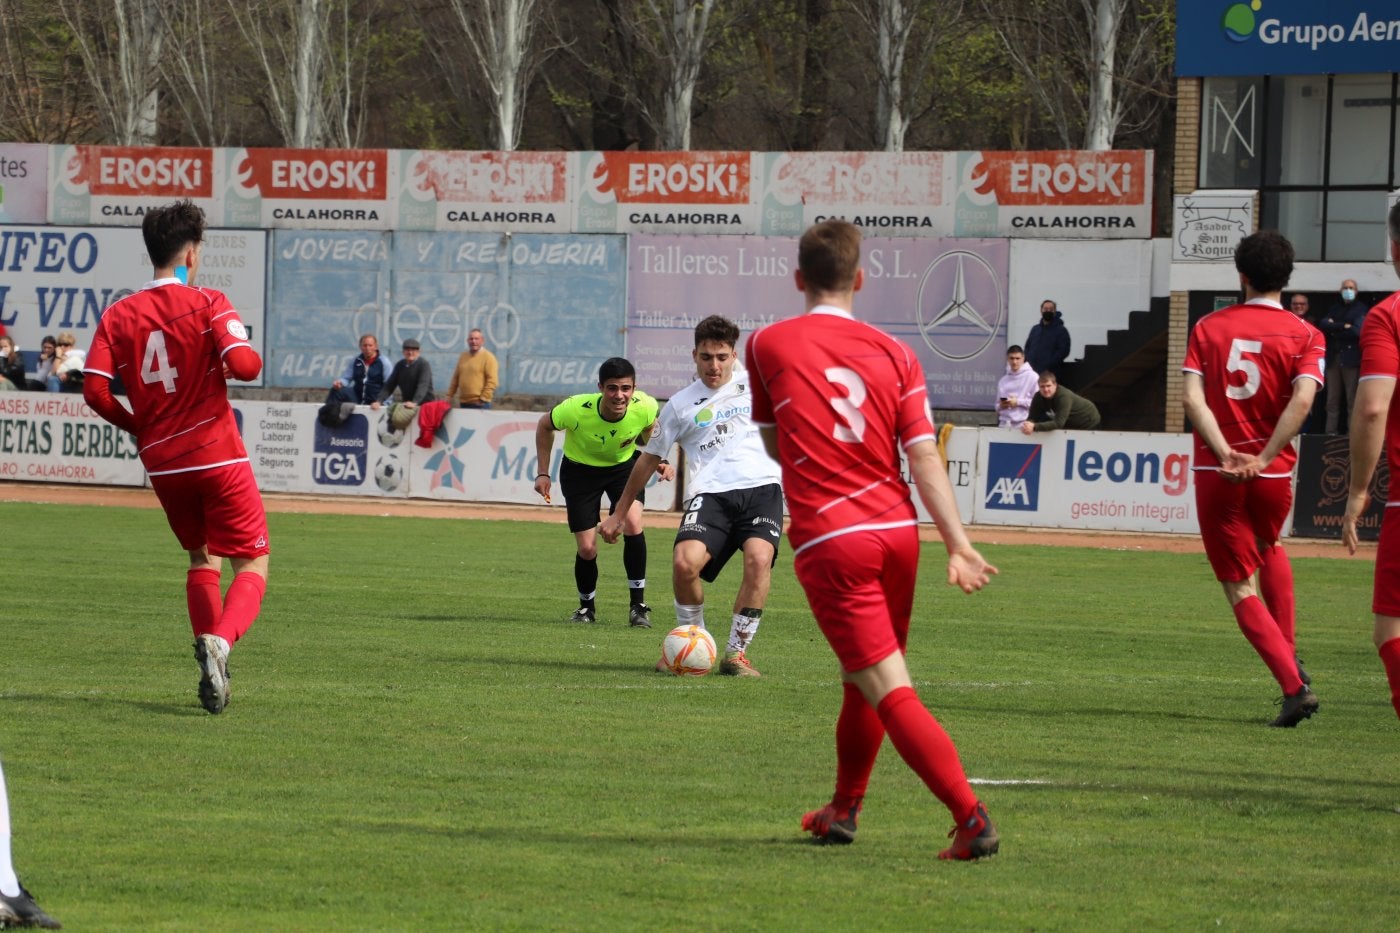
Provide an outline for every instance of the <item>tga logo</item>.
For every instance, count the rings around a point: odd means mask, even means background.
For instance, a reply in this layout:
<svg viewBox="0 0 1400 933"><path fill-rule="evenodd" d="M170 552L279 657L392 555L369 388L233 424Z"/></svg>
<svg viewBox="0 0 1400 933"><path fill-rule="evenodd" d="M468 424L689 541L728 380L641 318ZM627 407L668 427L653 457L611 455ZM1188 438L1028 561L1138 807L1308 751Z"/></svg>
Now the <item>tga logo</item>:
<svg viewBox="0 0 1400 933"><path fill-rule="evenodd" d="M360 486L365 481L368 448L369 422L365 415L356 413L338 427L330 428L320 423L316 423L312 461L312 478L317 485Z"/></svg>
<svg viewBox="0 0 1400 933"><path fill-rule="evenodd" d="M1037 511L1038 505L1042 446L1038 444L1020 444L992 442L989 446L987 489L984 506L991 509L1026 511Z"/></svg>

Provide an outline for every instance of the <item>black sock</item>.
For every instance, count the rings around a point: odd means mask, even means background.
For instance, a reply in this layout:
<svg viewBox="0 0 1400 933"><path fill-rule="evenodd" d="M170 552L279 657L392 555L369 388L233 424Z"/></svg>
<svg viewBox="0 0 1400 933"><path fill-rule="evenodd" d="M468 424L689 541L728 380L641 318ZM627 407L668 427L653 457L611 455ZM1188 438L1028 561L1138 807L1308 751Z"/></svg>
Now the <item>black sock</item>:
<svg viewBox="0 0 1400 933"><path fill-rule="evenodd" d="M594 599L590 598L585 599L583 594L592 594L596 591L598 578L598 570L596 558L587 560L576 554L574 572L577 590L580 595L580 605L590 609L594 609Z"/></svg>
<svg viewBox="0 0 1400 933"><path fill-rule="evenodd" d="M629 581L646 581L647 549L644 532L633 535L624 535L624 543L623 556L625 572ZM645 589L643 585L630 588L630 601L633 605L644 602Z"/></svg>

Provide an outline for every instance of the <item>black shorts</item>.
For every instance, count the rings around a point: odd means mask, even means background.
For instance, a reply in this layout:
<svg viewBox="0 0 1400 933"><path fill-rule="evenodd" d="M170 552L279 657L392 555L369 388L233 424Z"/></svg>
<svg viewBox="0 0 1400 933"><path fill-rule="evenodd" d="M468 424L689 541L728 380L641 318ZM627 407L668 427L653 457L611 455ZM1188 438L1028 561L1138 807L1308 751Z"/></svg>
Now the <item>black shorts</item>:
<svg viewBox="0 0 1400 933"><path fill-rule="evenodd" d="M616 502L621 498L631 473L634 462L640 454L639 450L628 461L609 467L592 466L572 461L566 457L562 459L559 474L561 487L565 500L569 529L574 533L598 527L602 497L605 492L609 499L609 515L613 512ZM644 503L645 489L637 495L637 502Z"/></svg>
<svg viewBox="0 0 1400 933"><path fill-rule="evenodd" d="M740 549L748 538L757 537L773 544L775 561L782 530L783 514L783 498L780 485L775 483L757 487L697 495L688 500L675 541L696 540L703 542L712 557L699 574L704 581L713 582L732 555Z"/></svg>

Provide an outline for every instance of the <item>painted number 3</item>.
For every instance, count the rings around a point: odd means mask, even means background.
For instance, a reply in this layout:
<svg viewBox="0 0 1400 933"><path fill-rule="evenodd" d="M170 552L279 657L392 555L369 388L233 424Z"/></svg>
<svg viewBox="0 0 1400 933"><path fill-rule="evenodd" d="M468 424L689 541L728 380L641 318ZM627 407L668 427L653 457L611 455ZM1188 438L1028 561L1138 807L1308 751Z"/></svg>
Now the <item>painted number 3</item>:
<svg viewBox="0 0 1400 933"><path fill-rule="evenodd" d="M168 395L176 392L175 381L179 374L177 369L171 365L164 332L157 329L149 335L144 352L141 370L141 377L144 384L160 383Z"/></svg>
<svg viewBox="0 0 1400 933"><path fill-rule="evenodd" d="M828 401L839 419L833 430L833 435L839 442L862 444L867 422L859 409L866 399L867 393L863 380L854 370L842 367L830 367L824 371L825 378L831 383L844 389L847 394L830 397Z"/></svg>
<svg viewBox="0 0 1400 933"><path fill-rule="evenodd" d="M1246 375L1244 385L1227 385L1226 392L1227 397L1234 400L1243 400L1252 397L1259 389L1261 382L1260 370L1257 362L1246 358L1244 354L1258 354L1262 349L1262 342L1237 338L1232 341L1230 354L1226 366L1228 373L1242 372Z"/></svg>

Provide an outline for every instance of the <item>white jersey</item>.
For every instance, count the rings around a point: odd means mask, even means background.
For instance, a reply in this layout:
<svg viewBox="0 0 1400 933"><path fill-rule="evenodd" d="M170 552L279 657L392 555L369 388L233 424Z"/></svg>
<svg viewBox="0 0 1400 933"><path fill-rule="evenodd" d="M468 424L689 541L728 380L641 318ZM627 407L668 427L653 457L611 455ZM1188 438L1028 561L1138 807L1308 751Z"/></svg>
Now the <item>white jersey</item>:
<svg viewBox="0 0 1400 933"><path fill-rule="evenodd" d="M781 482L780 465L768 456L757 427L751 417L752 405L748 374L737 365L730 381L713 391L698 379L670 398L657 418L657 427L643 451L664 458L675 443L685 452L687 468L686 496L751 488Z"/></svg>

